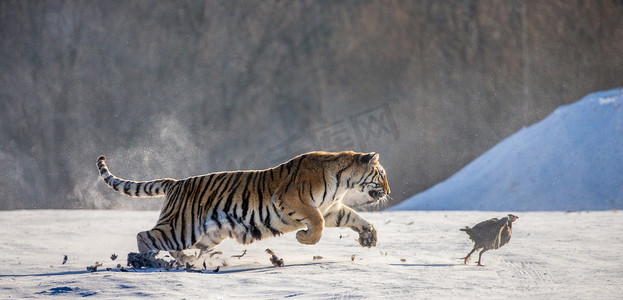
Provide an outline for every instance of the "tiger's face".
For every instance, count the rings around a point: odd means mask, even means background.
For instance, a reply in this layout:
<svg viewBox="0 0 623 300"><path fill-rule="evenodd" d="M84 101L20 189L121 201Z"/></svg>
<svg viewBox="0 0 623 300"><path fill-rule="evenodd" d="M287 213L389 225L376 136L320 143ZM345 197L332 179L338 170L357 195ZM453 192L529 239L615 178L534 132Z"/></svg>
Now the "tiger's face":
<svg viewBox="0 0 623 300"><path fill-rule="evenodd" d="M379 157L379 153L369 153L364 155L361 159L363 165L361 177L358 183L359 185L360 191L367 195L368 201L364 204L371 205L375 205L381 202L385 202L391 191L388 182L386 173L384 169L378 161Z"/></svg>

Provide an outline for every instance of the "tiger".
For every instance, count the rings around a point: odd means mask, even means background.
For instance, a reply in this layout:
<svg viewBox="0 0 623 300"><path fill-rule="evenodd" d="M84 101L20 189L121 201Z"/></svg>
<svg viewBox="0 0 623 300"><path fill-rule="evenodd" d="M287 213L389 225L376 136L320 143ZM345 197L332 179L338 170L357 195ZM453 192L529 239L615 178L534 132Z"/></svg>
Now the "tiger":
<svg viewBox="0 0 623 300"><path fill-rule="evenodd" d="M370 248L377 245L377 232L374 226L353 209L341 202L347 191L354 190L366 194L366 205L378 205L386 202L391 192L385 171L379 162L379 153L359 153L351 151L333 152L316 151L297 156L275 167L263 170L248 170L217 172L181 179L166 178L149 181L134 181L122 179L112 174L106 164L106 158L103 154L96 160L101 178L115 191L133 197L145 197L166 196L156 225L152 229L137 233L137 245L140 254L153 254L166 250L180 265L193 264L204 252L209 252L225 239L231 238L242 244L249 244L255 241L297 230L296 238L299 243L309 245L318 243L325 227L337 227L350 228L359 234L357 242L362 246ZM189 254L186 250L198 249L200 254Z"/></svg>

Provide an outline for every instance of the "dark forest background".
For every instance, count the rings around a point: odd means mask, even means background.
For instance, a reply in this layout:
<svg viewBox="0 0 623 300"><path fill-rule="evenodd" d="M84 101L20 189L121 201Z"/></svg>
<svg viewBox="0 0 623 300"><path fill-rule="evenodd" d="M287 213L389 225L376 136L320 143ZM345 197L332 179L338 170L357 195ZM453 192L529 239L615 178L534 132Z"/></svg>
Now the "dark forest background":
<svg viewBox="0 0 623 300"><path fill-rule="evenodd" d="M558 106L574 102L590 92L623 86L623 1L500 1L231 1L0 1L0 209L45 208L97 208L158 209L162 199L131 199L107 189L98 176L94 160L105 153L112 172L127 179L144 180L165 177L181 178L221 170L268 168L308 150L378 151L388 174L395 204L443 180L517 130L543 119Z"/></svg>

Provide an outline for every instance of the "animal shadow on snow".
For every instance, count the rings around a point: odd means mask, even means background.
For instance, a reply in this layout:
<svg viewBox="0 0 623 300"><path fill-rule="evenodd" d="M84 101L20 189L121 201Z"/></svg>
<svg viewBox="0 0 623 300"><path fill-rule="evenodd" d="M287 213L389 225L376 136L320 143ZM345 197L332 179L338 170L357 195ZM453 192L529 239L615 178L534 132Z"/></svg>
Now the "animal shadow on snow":
<svg viewBox="0 0 623 300"><path fill-rule="evenodd" d="M76 270L76 271L54 272L47 273L29 274L20 274L6 275L0 274L0 278L22 277L41 277L56 276L60 276L73 275L91 273L90 271L84 270Z"/></svg>

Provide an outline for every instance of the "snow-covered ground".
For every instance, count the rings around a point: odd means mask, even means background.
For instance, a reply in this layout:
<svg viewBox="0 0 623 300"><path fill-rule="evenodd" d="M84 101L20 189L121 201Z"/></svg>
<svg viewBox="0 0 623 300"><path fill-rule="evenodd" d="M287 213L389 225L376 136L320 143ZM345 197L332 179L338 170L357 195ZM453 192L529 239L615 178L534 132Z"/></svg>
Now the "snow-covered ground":
<svg viewBox="0 0 623 300"><path fill-rule="evenodd" d="M544 120L520 131L506 139L443 182L395 206L390 210L449 210L542 211L593 210L623 209L623 88L590 94L576 103L559 108Z"/></svg>
<svg viewBox="0 0 623 300"><path fill-rule="evenodd" d="M127 252L136 251L135 236L137 232L153 227L159 212L153 211L25 210L27 211L0 211L0 298L58 297L134 298L209 299L333 298L408 299L412 298L571 299L623 299L623 214L616 211L584 212L533 212L515 213L521 218L514 223L514 233L509 245L483 254L484 268L474 265L477 256L466 266L459 258L467 254L472 245L466 234L457 229L493 217L502 217L506 213L469 211L412 211L363 213L379 230L379 245L371 249L361 248L354 240L356 236L350 229L327 229L318 245L308 246L298 244L293 234L263 240L252 245L240 245L228 239L216 249L223 252L207 261L207 271L202 273L157 270L122 272L115 266L119 263L125 265ZM273 267L265 248L271 249L286 262L284 267ZM95 273L88 272L85 267L94 265L96 261L104 263ZM242 254L245 249L247 253L239 259L230 256ZM113 253L119 256L115 261L110 260ZM219 265L219 273L211 272ZM64 254L69 258L63 265Z"/></svg>

